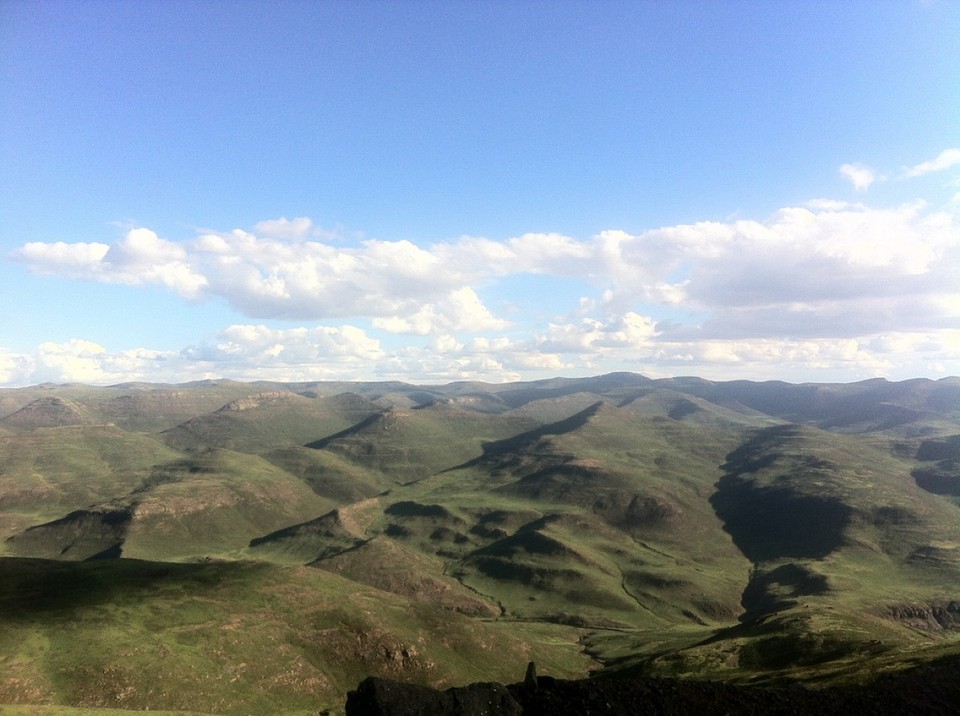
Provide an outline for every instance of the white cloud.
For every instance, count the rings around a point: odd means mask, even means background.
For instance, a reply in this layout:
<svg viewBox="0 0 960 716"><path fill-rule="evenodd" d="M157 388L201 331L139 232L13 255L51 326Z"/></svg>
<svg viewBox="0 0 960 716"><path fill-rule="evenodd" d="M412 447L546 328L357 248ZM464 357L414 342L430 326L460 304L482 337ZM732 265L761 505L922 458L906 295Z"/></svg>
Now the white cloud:
<svg viewBox="0 0 960 716"><path fill-rule="evenodd" d="M630 312L620 316L610 317L603 321L587 318L582 319L580 323L551 324L545 334L539 337L537 344L540 349L556 353L601 353L614 349L623 349L634 351L649 349L657 333L655 323L651 318Z"/></svg>
<svg viewBox="0 0 960 716"><path fill-rule="evenodd" d="M467 290L456 266L444 265L438 256L407 241L367 241L354 248L337 247L318 241L291 241L259 237L241 230L222 233L207 232L190 241L172 242L161 238L147 228L132 229L115 244L29 243L13 254L37 273L132 285L160 284L188 299L221 297L247 316L259 318L314 319L353 316L396 318L421 326L425 323L417 315L435 301L457 303L455 291ZM302 233L308 229L301 220L291 228L285 220L275 220L266 229ZM450 310L438 305L434 312L445 316Z"/></svg>
<svg viewBox="0 0 960 716"><path fill-rule="evenodd" d="M595 289L597 298L578 294L578 308L555 306L554 312L575 311L598 322L597 311L624 315L642 305L684 308L712 315L711 330L733 338L754 320L775 335L796 335L798 322L807 322L806 335L816 328L818 318L829 319L831 335L845 319L852 330L864 328L863 314L870 317L873 331L899 329L905 311L889 309L899 299L929 307L922 319L930 326L947 319L947 303L923 299L934 294L947 298L958 295L955 277L960 265L960 232L954 214L928 210L921 202L879 209L852 204L821 201L781 210L765 221L706 222L664 227L635 235L620 231L604 231L585 241L554 234L528 234L502 242L466 237L454 243L420 247L409 241L367 241L353 247L337 247L318 241L287 242L243 232L206 233L190 241L168 242L147 229L134 229L115 244L27 244L16 255L37 271L132 285L160 284L187 298L222 297L247 317L310 320L351 317L369 319L378 330L415 335L438 335L508 330L509 325L482 301L475 288L504 276L538 273L576 280ZM782 325L767 317L780 312Z"/></svg>
<svg viewBox="0 0 960 716"><path fill-rule="evenodd" d="M317 363L328 360L372 361L381 358L383 354L378 340L370 337L362 329L352 326L276 329L260 325L235 324L223 330L214 344L190 348L181 352L184 358L218 363L223 362L239 363L254 367L267 363L276 363L294 366L298 364Z"/></svg>
<svg viewBox="0 0 960 716"><path fill-rule="evenodd" d="M855 164L845 164L840 167L840 172L854 187L858 191L864 191L878 179L873 171L864 165L857 163Z"/></svg>
<svg viewBox="0 0 960 716"><path fill-rule="evenodd" d="M448 267L461 267L466 275L510 275L523 273L565 276L583 276L584 265L594 261L595 253L592 245L560 234L552 233L528 233L500 242L480 237L463 237L453 244L440 244L432 248L434 254Z"/></svg>
<svg viewBox="0 0 960 716"><path fill-rule="evenodd" d="M660 344L650 361L666 374L686 373L719 380L742 379L782 379L786 376L794 376L792 380L847 381L876 377L903 379L922 376L937 377L957 374L960 369L960 329L936 332L890 332L867 338L844 338L804 340L758 338L742 340L707 340Z"/></svg>
<svg viewBox="0 0 960 716"><path fill-rule="evenodd" d="M313 319L354 316L405 318L461 286L431 253L407 241L393 242L370 241L357 248L339 248L313 241L291 244L235 232L218 236L221 244L208 237L201 237L205 246L212 246L213 252L198 251L194 259L209 278L209 294L222 297L246 315L259 318ZM222 243L230 248L225 253Z"/></svg>
<svg viewBox="0 0 960 716"><path fill-rule="evenodd" d="M508 364L520 370L527 371L531 370L542 371L553 371L558 372L577 367L574 363L563 360L560 355L553 353L531 353L529 354L519 354L512 357Z"/></svg>
<svg viewBox="0 0 960 716"><path fill-rule="evenodd" d="M32 369L33 365L28 356L18 354L0 347L0 386L17 386L24 385L34 382L31 378Z"/></svg>
<svg viewBox="0 0 960 716"><path fill-rule="evenodd" d="M69 244L62 242L49 243L31 242L10 254L13 259L27 264L37 273L132 285L160 284L187 298L198 298L206 285L206 279L190 265L186 249L179 244L161 239L152 231L142 228L130 230L120 241L112 245L97 243L81 243Z"/></svg>
<svg viewBox="0 0 960 716"><path fill-rule="evenodd" d="M545 373L630 369L652 372L679 365L684 372L735 371L809 371L861 377L883 372L960 370L957 346L944 338L960 329L960 226L955 210L932 208L919 201L884 207L822 199L782 209L764 220L709 221L662 227L638 233L607 229L583 240L554 233L530 233L500 241L466 236L450 242L420 246L410 241L360 241L349 245L325 242L310 219L273 219L249 231L205 232L184 241L170 241L145 228L132 229L114 243L27 243L12 255L36 272L131 286L159 285L188 299L221 299L250 319L225 329L210 343L170 353L143 348L112 352L80 343L47 344L30 355L0 352L0 382L53 380L184 379L207 375L309 379L347 376L441 380L480 376L491 380ZM255 324L268 319L307 323L339 319L360 325L275 328ZM915 356L898 356L885 345L919 345ZM955 164L952 153L913 169ZM509 323L491 309L512 304ZM538 275L537 289L525 296L528 275Z"/></svg>
<svg viewBox="0 0 960 716"><path fill-rule="evenodd" d="M107 281L123 283L131 285L160 284L187 298L194 299L200 297L208 280L189 264L187 251L179 244L161 239L152 231L141 227L129 231L120 241L110 247L102 259L99 269Z"/></svg>
<svg viewBox="0 0 960 716"><path fill-rule="evenodd" d="M274 238L301 240L315 235L317 231L313 221L307 217L299 217L292 219L282 218L262 221L255 224L254 229L257 234Z"/></svg>
<svg viewBox="0 0 960 716"><path fill-rule="evenodd" d="M914 301L925 295L958 293L955 277L960 261L960 231L953 216L939 212L926 212L921 204L910 204L884 210L850 206L822 209L803 207L784 209L765 222L741 221L730 224L706 223L661 229L618 240L614 267L609 274L614 284L611 304L647 300L712 312L719 322L724 316L738 317L738 323L749 323L749 312L781 311L785 318L798 315L797 306L811 310L805 318L815 320L819 308L827 306L833 315L848 307L849 318L870 308L870 300L879 307L892 300L904 298ZM774 333L788 335L792 328L767 325ZM892 322L878 328L895 329L901 326ZM673 275L681 275L681 281L663 281ZM944 319L942 311L930 319Z"/></svg>
<svg viewBox="0 0 960 716"><path fill-rule="evenodd" d="M48 381L94 383L102 382L107 376L101 363L106 350L103 346L86 340L75 339L64 343L44 342L37 349L35 365L32 372L34 378L38 383Z"/></svg>
<svg viewBox="0 0 960 716"><path fill-rule="evenodd" d="M472 289L466 287L451 291L447 296L432 303L418 308L406 314L373 319L373 326L391 333L425 335L444 333L469 332L481 332L506 329L509 325L508 321L495 318Z"/></svg>
<svg viewBox="0 0 960 716"><path fill-rule="evenodd" d="M447 334L436 336L430 344L430 350L442 354L446 354L457 353L463 350L464 344L457 340L453 335Z"/></svg>
<svg viewBox="0 0 960 716"><path fill-rule="evenodd" d="M896 379L924 376L936 377L960 372L960 330L891 332L868 337L797 340L783 338L717 339L670 341L651 334L648 322L639 317L623 317L599 325L563 326L553 330L563 340L511 341L502 337L492 341L475 340L465 345L448 335L423 346L409 346L388 352L358 327L274 329L255 325L235 325L224 330L213 345L164 352L141 348L112 352L95 343L78 339L58 344L45 342L30 356L0 350L0 385L24 385L47 381L110 384L128 381L178 382L208 378L292 381L348 379L435 382L468 379L498 381L515 380L532 375L582 374L628 369L654 376L693 374L717 380L743 379L854 380L878 376Z"/></svg>
<svg viewBox="0 0 960 716"><path fill-rule="evenodd" d="M950 148L943 151L935 158L905 169L904 173L908 177L915 177L934 172L938 172L960 165L960 148Z"/></svg>
<svg viewBox="0 0 960 716"><path fill-rule="evenodd" d="M95 384L111 384L130 381L179 382L209 378L304 380L374 378L373 366L386 355L377 339L355 326L274 329L260 325L236 324L223 329L213 343L187 347L178 351L162 351L141 347L112 352L100 344L81 339L73 339L62 343L44 342L32 354L20 354L0 349L0 385L25 385L46 382L79 382Z"/></svg>
<svg viewBox="0 0 960 716"><path fill-rule="evenodd" d="M11 253L11 258L29 265L38 273L83 278L94 278L98 267L110 248L109 244L97 243L75 243L71 244L63 242L46 243L40 242L30 242Z"/></svg>

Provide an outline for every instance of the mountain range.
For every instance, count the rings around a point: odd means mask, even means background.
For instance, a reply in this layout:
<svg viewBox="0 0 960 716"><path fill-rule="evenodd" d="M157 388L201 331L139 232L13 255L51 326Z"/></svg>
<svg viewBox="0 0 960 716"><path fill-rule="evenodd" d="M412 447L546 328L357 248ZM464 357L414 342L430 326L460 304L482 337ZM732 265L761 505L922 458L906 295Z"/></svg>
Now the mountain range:
<svg viewBox="0 0 960 716"><path fill-rule="evenodd" d="M46 385L0 391L0 704L52 713L111 708L193 713L342 711L346 693L370 674L442 688L480 681L515 682L529 660L555 678L684 677L742 683L824 685L862 683L882 674L960 654L960 378L832 384L661 379L621 374L504 384L298 383L208 381L186 384Z"/></svg>

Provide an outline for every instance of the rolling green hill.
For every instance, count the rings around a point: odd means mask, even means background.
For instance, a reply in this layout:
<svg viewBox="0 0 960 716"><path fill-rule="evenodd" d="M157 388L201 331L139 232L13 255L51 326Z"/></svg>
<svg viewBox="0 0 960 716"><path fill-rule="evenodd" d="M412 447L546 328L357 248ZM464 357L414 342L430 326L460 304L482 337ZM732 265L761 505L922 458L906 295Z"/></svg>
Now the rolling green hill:
<svg viewBox="0 0 960 716"><path fill-rule="evenodd" d="M370 673L443 685L475 678L502 680L515 678L516 665L537 657L552 673L576 675L589 666L589 659L576 650L577 630L540 624L508 625L477 619L364 585L330 571L241 561L181 564L117 560L74 563L0 558L0 702L220 713L316 713L319 708L342 708L345 689Z"/></svg>
<svg viewBox="0 0 960 716"><path fill-rule="evenodd" d="M319 496L300 480L257 456L212 449L184 459L155 466L144 480L131 490L112 499L70 513L58 519L33 526L6 539L6 551L10 555L81 560L108 556L172 560L228 555L246 547L250 539L266 531L281 527L330 508L331 502Z"/></svg>
<svg viewBox="0 0 960 716"><path fill-rule="evenodd" d="M497 385L472 382L433 386L386 383L245 384L218 380L178 386L39 386L0 394L0 703L206 712L337 712L347 690L371 673L440 687L485 680L518 681L529 659L554 676L653 674L744 681L848 682L960 652L960 380L872 381L845 385L657 380L624 374Z"/></svg>
<svg viewBox="0 0 960 716"><path fill-rule="evenodd" d="M112 425L72 425L40 428L19 435L0 437L0 538L5 539L31 525L39 524L98 502L108 501L137 487L150 473L156 465L179 458L180 454L150 436L126 432Z"/></svg>
<svg viewBox="0 0 960 716"><path fill-rule="evenodd" d="M268 391L254 394L231 402L213 412L197 416L165 431L161 436L167 444L181 450L221 447L244 452L257 453L284 447L301 445L344 429L379 411L378 406L358 395L346 394L323 398L311 398L287 391Z"/></svg>

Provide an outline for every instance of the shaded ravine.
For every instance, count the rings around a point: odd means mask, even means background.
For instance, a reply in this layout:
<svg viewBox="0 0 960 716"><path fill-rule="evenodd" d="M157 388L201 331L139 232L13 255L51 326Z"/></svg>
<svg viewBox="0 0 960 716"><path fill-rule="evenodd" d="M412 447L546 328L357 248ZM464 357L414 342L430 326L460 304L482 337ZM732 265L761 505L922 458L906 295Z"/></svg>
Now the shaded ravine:
<svg viewBox="0 0 960 716"><path fill-rule="evenodd" d="M779 426L757 431L754 437L726 456L726 462L720 467L725 473L715 485L716 489L709 501L735 545L752 564L788 559L822 559L842 545L844 531L853 516L853 508L827 496L804 494L788 480L774 485L762 485L754 474L775 464L790 449L785 443L796 437L795 426Z"/></svg>

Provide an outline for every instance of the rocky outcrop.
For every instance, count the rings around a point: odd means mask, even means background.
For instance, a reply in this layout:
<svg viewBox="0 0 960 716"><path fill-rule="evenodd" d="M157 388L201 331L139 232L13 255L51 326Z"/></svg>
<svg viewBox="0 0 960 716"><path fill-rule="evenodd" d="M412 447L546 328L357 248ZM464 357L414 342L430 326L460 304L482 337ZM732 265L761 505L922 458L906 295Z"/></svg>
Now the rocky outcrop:
<svg viewBox="0 0 960 716"><path fill-rule="evenodd" d="M494 683L481 683L440 691L419 685L403 683L375 677L369 677L360 683L356 691L349 692L346 703L346 716L520 716L524 711L506 686Z"/></svg>
<svg viewBox="0 0 960 716"><path fill-rule="evenodd" d="M530 666L524 682L507 686L493 683L479 684L443 691L371 677L347 696L346 716L477 716L499 714L531 716L563 716L656 714L660 716L716 715L735 714L747 716L844 716L869 713L873 716L916 714L935 716L956 714L960 696L960 658L948 658L918 668L884 677L868 685L819 689L809 689L800 685L780 687L748 686L718 682L657 678L561 680L537 675Z"/></svg>
<svg viewBox="0 0 960 716"><path fill-rule="evenodd" d="M257 408L269 404L284 401L294 401L302 397L289 391L265 391L250 396L233 401L225 405L217 411L221 413L226 412L237 412Z"/></svg>
<svg viewBox="0 0 960 716"><path fill-rule="evenodd" d="M886 611L887 616L914 628L933 631L960 629L960 601L953 600L947 603L925 605L905 604L890 606Z"/></svg>

